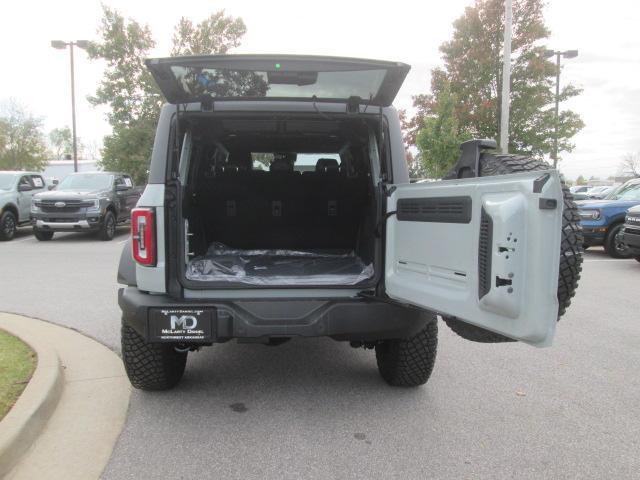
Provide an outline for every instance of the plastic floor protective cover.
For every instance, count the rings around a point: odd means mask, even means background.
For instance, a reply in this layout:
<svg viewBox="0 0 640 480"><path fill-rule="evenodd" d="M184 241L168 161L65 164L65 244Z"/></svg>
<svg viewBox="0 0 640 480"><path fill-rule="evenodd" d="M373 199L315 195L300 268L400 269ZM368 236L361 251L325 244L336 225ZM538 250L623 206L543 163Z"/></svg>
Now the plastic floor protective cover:
<svg viewBox="0 0 640 480"><path fill-rule="evenodd" d="M187 280L213 282L230 282L254 285L271 285L275 286L298 285L355 285L372 277L374 273L373 265L364 263L353 251L343 252L280 250L239 250L228 247L215 241L209 248L205 256L197 257L188 262L186 274Z"/></svg>

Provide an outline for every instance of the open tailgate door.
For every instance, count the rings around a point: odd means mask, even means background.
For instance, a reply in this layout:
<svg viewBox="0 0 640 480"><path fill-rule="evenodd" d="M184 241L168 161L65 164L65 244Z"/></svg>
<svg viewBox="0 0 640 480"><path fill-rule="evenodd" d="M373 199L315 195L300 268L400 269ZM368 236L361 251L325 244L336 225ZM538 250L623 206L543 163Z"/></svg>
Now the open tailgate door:
<svg viewBox="0 0 640 480"><path fill-rule="evenodd" d="M388 202L388 218L386 230L386 246L385 283L387 295L394 299L443 314L535 346L547 346L552 342L558 315L557 292L562 224L563 199L559 174L554 170L496 176L414 184L397 185Z"/></svg>

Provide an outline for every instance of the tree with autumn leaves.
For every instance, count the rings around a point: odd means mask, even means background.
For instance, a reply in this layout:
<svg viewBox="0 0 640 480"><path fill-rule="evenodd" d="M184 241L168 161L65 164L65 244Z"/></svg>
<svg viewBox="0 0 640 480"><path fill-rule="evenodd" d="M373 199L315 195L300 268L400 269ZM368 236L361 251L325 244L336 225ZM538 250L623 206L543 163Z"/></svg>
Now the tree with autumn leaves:
<svg viewBox="0 0 640 480"><path fill-rule="evenodd" d="M466 8L464 14L454 22L453 38L440 46L444 66L432 70L430 93L413 96L415 115L403 122L406 144L418 148L423 165L430 176L442 176L457 160L459 153L457 145L468 138L499 138L501 107L503 34L504 30L504 0L477 0L475 5ZM510 110L509 152L540 158L551 152L553 147L555 118L554 113L556 65L544 57L544 41L550 33L544 22L542 0L513 0L513 24ZM561 110L559 117L558 140L558 151L571 151L574 146L571 139L584 125L579 116L570 110ZM560 91L560 103L579 94L581 90L571 85L565 85Z"/></svg>

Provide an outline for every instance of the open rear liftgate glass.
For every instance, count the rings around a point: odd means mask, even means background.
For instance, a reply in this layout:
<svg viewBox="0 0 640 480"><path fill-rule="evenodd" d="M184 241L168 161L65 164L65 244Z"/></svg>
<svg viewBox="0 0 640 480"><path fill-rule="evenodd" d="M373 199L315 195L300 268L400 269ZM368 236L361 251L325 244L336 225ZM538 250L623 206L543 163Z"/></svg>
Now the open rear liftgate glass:
<svg viewBox="0 0 640 480"><path fill-rule="evenodd" d="M146 64L168 102L175 104L197 102L210 106L216 100L286 100L348 102L353 100L374 106L390 106L410 68L404 63L350 58L290 55L213 55L209 56L175 57L148 59Z"/></svg>
<svg viewBox="0 0 640 480"><path fill-rule="evenodd" d="M385 279L387 295L397 300L436 311L536 346L549 346L554 334L558 310L557 293L563 200L559 176L555 170L397 186L388 200L388 210Z"/></svg>

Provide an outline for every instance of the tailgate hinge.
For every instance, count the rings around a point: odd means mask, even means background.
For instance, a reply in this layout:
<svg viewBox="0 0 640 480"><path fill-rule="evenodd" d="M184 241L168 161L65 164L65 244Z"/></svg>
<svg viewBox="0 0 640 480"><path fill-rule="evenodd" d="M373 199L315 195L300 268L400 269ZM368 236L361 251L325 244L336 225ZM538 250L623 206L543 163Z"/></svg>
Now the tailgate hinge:
<svg viewBox="0 0 640 480"><path fill-rule="evenodd" d="M359 292L357 296L366 300L375 301L390 304L395 306L415 308L419 308L410 304L397 301L390 298L386 296L381 296L377 295L374 291L363 291Z"/></svg>

